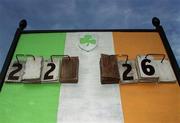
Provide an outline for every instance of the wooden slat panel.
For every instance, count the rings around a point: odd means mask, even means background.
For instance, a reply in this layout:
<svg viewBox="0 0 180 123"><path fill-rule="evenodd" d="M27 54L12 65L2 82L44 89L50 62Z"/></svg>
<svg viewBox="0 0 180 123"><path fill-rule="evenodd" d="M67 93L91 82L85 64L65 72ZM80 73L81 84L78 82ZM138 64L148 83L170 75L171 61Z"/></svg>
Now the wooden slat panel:
<svg viewBox="0 0 180 123"><path fill-rule="evenodd" d="M101 80L101 84L112 84L119 83L119 72L118 68L117 59L115 55L109 55L101 54L100 62Z"/></svg>
<svg viewBox="0 0 180 123"><path fill-rule="evenodd" d="M64 57L62 60L61 66L60 79L61 83L77 83L78 81L78 77L79 65L79 61L78 57L73 57L67 58L69 57Z"/></svg>

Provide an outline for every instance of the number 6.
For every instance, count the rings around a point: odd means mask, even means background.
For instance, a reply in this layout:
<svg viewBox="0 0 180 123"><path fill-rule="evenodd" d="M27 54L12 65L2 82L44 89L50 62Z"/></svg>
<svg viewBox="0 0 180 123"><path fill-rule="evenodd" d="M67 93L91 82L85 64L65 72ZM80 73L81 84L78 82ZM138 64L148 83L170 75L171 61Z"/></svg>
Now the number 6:
<svg viewBox="0 0 180 123"><path fill-rule="evenodd" d="M152 65L148 65L145 63L148 63L146 62L151 63L151 60L149 59L144 59L143 61L142 59L141 65L142 69L145 74L150 76L154 75L155 71L154 67Z"/></svg>

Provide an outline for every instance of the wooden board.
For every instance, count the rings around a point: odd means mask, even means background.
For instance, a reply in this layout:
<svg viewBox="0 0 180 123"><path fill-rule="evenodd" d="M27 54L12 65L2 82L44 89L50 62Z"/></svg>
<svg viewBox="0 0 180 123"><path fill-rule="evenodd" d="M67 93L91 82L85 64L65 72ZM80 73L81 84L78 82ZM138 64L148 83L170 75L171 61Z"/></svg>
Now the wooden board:
<svg viewBox="0 0 180 123"><path fill-rule="evenodd" d="M100 66L101 80L101 84L112 84L119 83L119 73L117 61L116 55L109 55L101 54L100 62Z"/></svg>
<svg viewBox="0 0 180 123"><path fill-rule="evenodd" d="M64 57L62 60L61 64L60 77L60 82L63 83L76 83L78 82L78 78L79 64L79 58L77 57L73 57L67 58L69 57Z"/></svg>

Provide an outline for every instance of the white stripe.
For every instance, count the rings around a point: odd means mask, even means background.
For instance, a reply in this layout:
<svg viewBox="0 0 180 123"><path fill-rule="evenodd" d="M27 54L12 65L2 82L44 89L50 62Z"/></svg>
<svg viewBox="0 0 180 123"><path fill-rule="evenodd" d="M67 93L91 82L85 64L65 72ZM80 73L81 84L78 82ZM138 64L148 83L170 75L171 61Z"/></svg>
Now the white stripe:
<svg viewBox="0 0 180 123"><path fill-rule="evenodd" d="M100 78L100 69L99 65L100 55L102 53L110 54L114 54L113 38L111 32L94 32L98 37L98 45L95 49L90 52L83 51L78 47L79 35L81 33L68 33L65 46L65 54L73 56L79 56L80 65L79 68L79 79L78 84L61 84L60 95L58 113L58 123L124 123L123 116L121 105L121 101L119 93L119 85L101 85Z"/></svg>

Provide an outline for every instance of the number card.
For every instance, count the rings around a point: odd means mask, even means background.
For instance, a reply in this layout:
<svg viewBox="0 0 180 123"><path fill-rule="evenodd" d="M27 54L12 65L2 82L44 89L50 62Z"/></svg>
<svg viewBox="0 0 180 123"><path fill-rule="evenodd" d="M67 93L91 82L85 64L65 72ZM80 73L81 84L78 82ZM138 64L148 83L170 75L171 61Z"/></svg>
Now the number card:
<svg viewBox="0 0 180 123"><path fill-rule="evenodd" d="M40 82L41 76L41 70L43 58L42 57L38 57L32 56L31 57L27 57L27 59L25 65L24 75L23 75L22 79L24 83L29 83Z"/></svg>
<svg viewBox="0 0 180 123"><path fill-rule="evenodd" d="M112 84L119 83L119 78L120 80L118 66L117 62L117 58L116 55L111 55L101 54L100 62L100 66L101 80L101 84Z"/></svg>
<svg viewBox="0 0 180 123"><path fill-rule="evenodd" d="M60 63L60 59L56 58L49 60L43 62L43 67L41 77L41 81L42 83L57 82L59 81L59 77Z"/></svg>
<svg viewBox="0 0 180 123"><path fill-rule="evenodd" d="M9 67L8 72L7 72L5 81L8 82L17 82L17 83L21 82L22 76L24 69L24 61L15 61L11 62L11 63Z"/></svg>
<svg viewBox="0 0 180 123"><path fill-rule="evenodd" d="M69 57L63 57L62 60L61 64L60 77L60 82L63 83L76 83L78 82L78 78L79 64L79 58L77 57L71 57L67 56Z"/></svg>
<svg viewBox="0 0 180 123"><path fill-rule="evenodd" d="M159 77L159 82L176 82L177 81L172 68L170 62L167 60L162 60L164 61L159 60L155 60L156 64L157 64Z"/></svg>
<svg viewBox="0 0 180 123"><path fill-rule="evenodd" d="M120 76L121 83L120 81L121 84L132 83L137 83L138 79L137 70L136 71L135 61L118 61L118 64Z"/></svg>
<svg viewBox="0 0 180 123"><path fill-rule="evenodd" d="M157 82L159 78L158 74L156 62L155 64L154 59L152 56L147 57L145 56L137 56L136 63L137 67L138 75L140 82Z"/></svg>

